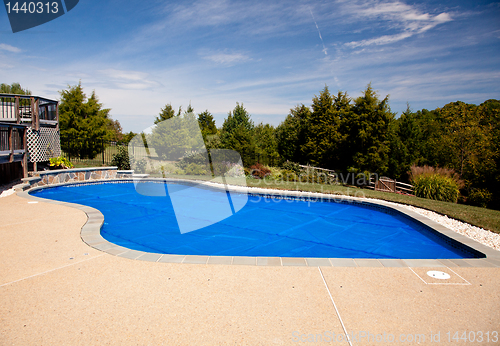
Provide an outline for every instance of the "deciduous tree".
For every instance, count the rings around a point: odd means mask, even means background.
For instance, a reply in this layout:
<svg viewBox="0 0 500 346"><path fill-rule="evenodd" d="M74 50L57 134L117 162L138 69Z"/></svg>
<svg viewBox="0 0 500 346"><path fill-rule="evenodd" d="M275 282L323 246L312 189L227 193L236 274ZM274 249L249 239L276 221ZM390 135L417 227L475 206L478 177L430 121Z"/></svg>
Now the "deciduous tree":
<svg viewBox="0 0 500 346"><path fill-rule="evenodd" d="M27 89L22 88L20 84L18 83L12 83L11 85L3 83L1 84L0 85L0 93L16 94L25 95L31 95L31 91Z"/></svg>

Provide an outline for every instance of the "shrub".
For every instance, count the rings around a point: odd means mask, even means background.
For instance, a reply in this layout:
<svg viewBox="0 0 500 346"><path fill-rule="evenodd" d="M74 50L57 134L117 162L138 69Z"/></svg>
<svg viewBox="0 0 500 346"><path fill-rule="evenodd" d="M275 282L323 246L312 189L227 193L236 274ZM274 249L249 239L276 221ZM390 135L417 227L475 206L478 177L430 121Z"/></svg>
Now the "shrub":
<svg viewBox="0 0 500 346"><path fill-rule="evenodd" d="M130 160L127 147L123 146L117 146L117 154L113 155L111 163L113 166L117 166L119 170L130 170L131 168L130 164Z"/></svg>
<svg viewBox="0 0 500 346"><path fill-rule="evenodd" d="M436 168L426 165L422 167L413 165L409 173L410 179L414 186L414 192L417 197L420 197L456 203L460 195L460 189L464 187L464 183L460 178L458 174L452 169L440 168Z"/></svg>
<svg viewBox="0 0 500 346"><path fill-rule="evenodd" d="M72 168L74 167L72 163L67 159L61 156L53 158L50 158L50 166L54 169L67 169Z"/></svg>
<svg viewBox="0 0 500 346"><path fill-rule="evenodd" d="M438 174L432 174L428 173L426 174L421 174L413 178L414 193L417 197L421 197L431 199L456 203L459 196L459 185L453 178Z"/></svg>
<svg viewBox="0 0 500 346"><path fill-rule="evenodd" d="M469 194L467 201L467 203L472 205L481 207L486 208L488 204L492 199L493 195L491 192L486 189L473 188Z"/></svg>
<svg viewBox="0 0 500 346"><path fill-rule="evenodd" d="M180 175L184 175L185 173L182 169L176 166L175 164L171 163L166 163L162 165L160 165L159 169L163 176L170 174Z"/></svg>
<svg viewBox="0 0 500 346"><path fill-rule="evenodd" d="M203 175L207 174L207 170L205 165L198 164L194 163L191 163L187 165L187 166L184 170L186 175Z"/></svg>
<svg viewBox="0 0 500 346"><path fill-rule="evenodd" d="M281 169L277 167L269 167L270 171L270 175L268 177L274 180L279 181L283 179L283 174Z"/></svg>
<svg viewBox="0 0 500 346"><path fill-rule="evenodd" d="M299 176L293 171L288 170L284 170L282 174L285 181L294 182L300 181L299 180Z"/></svg>
<svg viewBox="0 0 500 346"><path fill-rule="evenodd" d="M251 175L255 177L255 178L259 178L262 179L267 176L270 175L271 171L269 168L259 163L256 163L250 167L251 171Z"/></svg>
<svg viewBox="0 0 500 346"><path fill-rule="evenodd" d="M178 167L184 170L191 164L201 165L206 166L209 162L207 153L195 153L185 156L177 163Z"/></svg>
<svg viewBox="0 0 500 346"><path fill-rule="evenodd" d="M144 158L142 159L137 161L132 159L132 164L134 167L134 173L146 173L147 162Z"/></svg>
<svg viewBox="0 0 500 346"><path fill-rule="evenodd" d="M301 169L299 164L294 162L289 161L285 161L281 166L281 168L285 171L289 171L294 172L297 177L300 173Z"/></svg>
<svg viewBox="0 0 500 346"><path fill-rule="evenodd" d="M411 182L417 177L421 175L431 175L435 174L448 177L454 180L457 184L459 189L462 189L464 186L464 182L460 178L459 174L452 169L442 168L435 168L431 166L423 165L425 166L417 166L413 165L410 169L409 176Z"/></svg>

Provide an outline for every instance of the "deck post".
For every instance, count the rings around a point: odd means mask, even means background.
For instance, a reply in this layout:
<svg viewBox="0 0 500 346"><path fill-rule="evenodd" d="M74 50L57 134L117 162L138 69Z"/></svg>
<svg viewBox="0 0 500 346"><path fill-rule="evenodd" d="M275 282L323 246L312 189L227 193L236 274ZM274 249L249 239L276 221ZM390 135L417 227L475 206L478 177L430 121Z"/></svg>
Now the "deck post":
<svg viewBox="0 0 500 346"><path fill-rule="evenodd" d="M16 123L19 124L20 124L20 99L19 97L15 97L15 105Z"/></svg>
<svg viewBox="0 0 500 346"><path fill-rule="evenodd" d="M36 120L34 116L34 107L35 109L34 102L34 97L30 97L30 101L31 117L31 127L36 130Z"/></svg>
<svg viewBox="0 0 500 346"><path fill-rule="evenodd" d="M26 178L28 177L28 165L27 158L28 154L27 145L27 128L23 128L23 134L21 138L22 142L22 146L24 151L23 156L22 162L23 172L23 177Z"/></svg>
<svg viewBox="0 0 500 346"><path fill-rule="evenodd" d="M35 101L34 112L33 116L35 117L36 121L36 126L35 130L40 130L40 126L39 111L39 101L38 97Z"/></svg>
<svg viewBox="0 0 500 346"><path fill-rule="evenodd" d="M56 126L56 130L59 131L59 110L58 103L56 103L56 119L57 123Z"/></svg>
<svg viewBox="0 0 500 346"><path fill-rule="evenodd" d="M9 160L10 164L11 163L14 161L14 153L13 132L13 128L14 127L10 126L8 128L8 139L10 151Z"/></svg>

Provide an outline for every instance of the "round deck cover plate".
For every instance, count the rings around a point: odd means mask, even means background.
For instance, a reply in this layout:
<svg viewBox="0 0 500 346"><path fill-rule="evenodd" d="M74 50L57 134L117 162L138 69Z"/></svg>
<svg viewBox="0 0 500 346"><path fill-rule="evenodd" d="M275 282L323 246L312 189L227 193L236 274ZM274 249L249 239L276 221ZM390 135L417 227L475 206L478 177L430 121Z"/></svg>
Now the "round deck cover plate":
<svg viewBox="0 0 500 346"><path fill-rule="evenodd" d="M440 271L429 271L428 270L427 275L433 278L444 280L449 279L451 276L448 274L444 272Z"/></svg>

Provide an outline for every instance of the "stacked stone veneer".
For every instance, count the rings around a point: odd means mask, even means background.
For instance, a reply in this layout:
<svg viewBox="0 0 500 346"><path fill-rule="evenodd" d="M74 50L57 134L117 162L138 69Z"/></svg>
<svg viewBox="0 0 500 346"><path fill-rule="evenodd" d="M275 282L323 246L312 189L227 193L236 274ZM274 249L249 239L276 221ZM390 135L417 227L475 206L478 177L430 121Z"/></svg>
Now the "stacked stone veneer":
<svg viewBox="0 0 500 346"><path fill-rule="evenodd" d="M130 178L133 176L133 171L118 171L116 167L97 167L95 168L90 168L68 169L38 172L37 173L38 175L34 177L23 179L23 190L35 187L60 184L66 183L102 180Z"/></svg>

